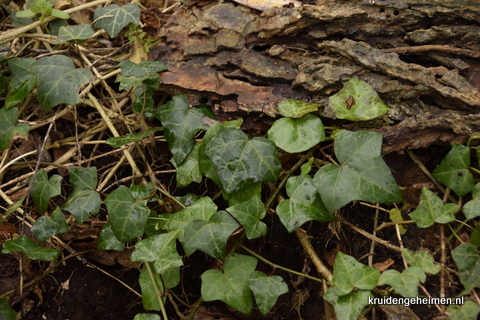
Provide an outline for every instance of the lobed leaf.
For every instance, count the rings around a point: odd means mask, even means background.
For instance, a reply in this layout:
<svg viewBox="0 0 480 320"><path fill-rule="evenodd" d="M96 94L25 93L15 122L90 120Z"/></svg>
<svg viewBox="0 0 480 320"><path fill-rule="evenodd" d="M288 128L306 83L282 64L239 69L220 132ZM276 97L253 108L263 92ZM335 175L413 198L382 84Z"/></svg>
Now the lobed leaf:
<svg viewBox="0 0 480 320"><path fill-rule="evenodd" d="M110 250L123 251L125 246L125 243L120 241L116 238L114 234L110 223L106 223L103 227L98 239L98 243L97 250Z"/></svg>
<svg viewBox="0 0 480 320"><path fill-rule="evenodd" d="M94 33L93 29L90 26L90 24L80 24L82 25L64 26L60 27L57 37L56 41L53 43L58 44L64 42L79 40L82 41L88 40Z"/></svg>
<svg viewBox="0 0 480 320"><path fill-rule="evenodd" d="M354 289L371 290L376 287L378 278L380 277L380 272L376 269L372 267L364 265L359 262L354 258L339 251L334 263L334 270L333 279L334 285L333 289L336 295L343 296L351 293Z"/></svg>
<svg viewBox="0 0 480 320"><path fill-rule="evenodd" d="M0 151L7 149L9 145L15 134L19 134L23 136L28 136L29 126L26 124L16 124L18 116L18 108L14 108L8 109L4 107L0 109Z"/></svg>
<svg viewBox="0 0 480 320"><path fill-rule="evenodd" d="M447 319L448 320L476 320L478 319L478 315L480 312L480 306L476 303L472 301L464 301L466 302L462 305L451 305L447 308L447 312L451 314L450 315Z"/></svg>
<svg viewBox="0 0 480 320"><path fill-rule="evenodd" d="M239 203L228 208L225 210L228 212L238 221L245 227L246 234L248 239L252 239L267 235L267 225L259 220L264 218L266 214L266 211L263 203L258 196L254 196L248 200L244 202Z"/></svg>
<svg viewBox="0 0 480 320"><path fill-rule="evenodd" d="M465 289L462 294L468 294L474 288L480 288L480 254L475 246L469 243L464 243L452 251L452 257L456 264L458 268L459 276L460 280L463 285Z"/></svg>
<svg viewBox="0 0 480 320"><path fill-rule="evenodd" d="M409 215L416 223L419 228L426 228L434 224L435 222L443 224L451 222L455 220L454 214L458 211L458 205L451 203L443 203L441 199L435 194L427 188L423 187L419 205L416 210L410 213Z"/></svg>
<svg viewBox="0 0 480 320"><path fill-rule="evenodd" d="M48 203L49 199L55 196L60 195L61 191L61 187L60 183L62 179L62 177L58 175L53 175L49 180L46 170L42 168L37 171L37 173L30 182L31 194L34 201L37 207L39 212L44 213L48 207Z"/></svg>
<svg viewBox="0 0 480 320"><path fill-rule="evenodd" d="M194 147L181 164L177 164L174 157L170 160L176 169L176 179L178 187L186 187L192 182L200 183L202 180L202 174L199 167L199 151L200 143L195 143Z"/></svg>
<svg viewBox="0 0 480 320"><path fill-rule="evenodd" d="M22 236L12 240L5 241L2 246L2 253L19 252L26 253L27 257L33 260L41 259L43 260L52 261L56 260L61 251L62 250L49 249L38 245L31 240L26 234Z"/></svg>
<svg viewBox="0 0 480 320"><path fill-rule="evenodd" d="M279 296L283 294L288 292L288 286L280 276L270 276L258 271L254 271L251 275L248 281L249 286L252 291L259 309L263 316L267 315L267 314L275 304Z"/></svg>
<svg viewBox="0 0 480 320"><path fill-rule="evenodd" d="M36 220L31 229L31 231L39 241L43 242L53 235L61 234L68 231L68 226L65 217L59 207L52 213L51 217L42 216Z"/></svg>
<svg viewBox="0 0 480 320"><path fill-rule="evenodd" d="M424 283L426 279L426 275L421 268L415 266L406 269L401 273L396 270L388 270L384 271L378 280L378 285L383 285L388 284L392 286L394 290L400 294L404 297L413 297L418 296L418 286L420 282Z"/></svg>
<svg viewBox="0 0 480 320"><path fill-rule="evenodd" d="M339 296L335 291L334 287L327 290L323 297L327 301L333 305L337 319L348 320L356 320L359 318L360 314L364 307L368 305L368 301L369 297L373 297L370 291L366 290L357 290L352 292L348 294Z"/></svg>
<svg viewBox="0 0 480 320"><path fill-rule="evenodd" d="M116 37L124 27L131 23L135 25L139 24L140 18L140 7L136 4L128 4L121 7L115 4L112 4L106 7L99 7L95 10L94 17L95 22L94 27L97 28L103 28L108 34L112 38Z"/></svg>
<svg viewBox="0 0 480 320"><path fill-rule="evenodd" d="M405 260L410 266L414 266L419 267L425 272L431 274L436 274L440 271L441 267L435 263L434 259L430 252L426 250L419 250L415 252L405 248L402 251L403 257L404 255Z"/></svg>

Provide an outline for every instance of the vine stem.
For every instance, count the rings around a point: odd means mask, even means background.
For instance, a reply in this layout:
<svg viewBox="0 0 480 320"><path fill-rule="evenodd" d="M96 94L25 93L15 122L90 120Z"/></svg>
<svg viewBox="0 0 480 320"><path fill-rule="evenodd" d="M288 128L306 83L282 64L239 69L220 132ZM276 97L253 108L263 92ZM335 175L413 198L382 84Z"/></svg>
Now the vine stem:
<svg viewBox="0 0 480 320"><path fill-rule="evenodd" d="M307 274L296 271L276 264L264 258L253 251L244 246L238 242L234 240L228 240L230 241L244 250L248 253L256 258L261 261L271 266L276 269L278 269L303 277L322 283L322 279L311 276Z"/></svg>
<svg viewBox="0 0 480 320"><path fill-rule="evenodd" d="M150 262L146 262L145 265L147 269L151 282L153 285L156 293L163 317L165 320L169 320L168 319L165 308L162 298L163 293L160 289L153 273L152 267Z"/></svg>

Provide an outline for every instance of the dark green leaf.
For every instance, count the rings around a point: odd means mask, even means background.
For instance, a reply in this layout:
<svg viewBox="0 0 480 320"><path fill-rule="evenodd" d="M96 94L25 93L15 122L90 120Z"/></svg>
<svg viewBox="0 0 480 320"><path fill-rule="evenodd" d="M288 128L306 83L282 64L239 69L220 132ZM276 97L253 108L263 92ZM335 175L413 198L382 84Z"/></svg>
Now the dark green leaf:
<svg viewBox="0 0 480 320"><path fill-rule="evenodd" d="M435 222L443 224L451 222L455 220L454 214L458 211L458 205L451 203L446 203L444 204L440 198L426 187L423 187L419 205L416 210L410 213L409 215L416 223L419 228L426 228L434 224Z"/></svg>
<svg viewBox="0 0 480 320"><path fill-rule="evenodd" d="M199 161L199 156L198 151L201 143L196 143L191 151L179 166L173 157L171 160L172 164L177 168L176 177L178 187L186 187L192 182L200 183L202 180L202 174L198 165Z"/></svg>
<svg viewBox="0 0 480 320"><path fill-rule="evenodd" d="M3 297L5 298L0 299L0 319L5 320L15 320L16 316L17 313L12 309L10 307L8 304L8 297Z"/></svg>
<svg viewBox="0 0 480 320"><path fill-rule="evenodd" d="M23 82L17 87L9 91L5 101L5 108L8 109L11 107L16 105L24 100L26 96L30 93L37 84L37 77L33 75L29 78Z"/></svg>
<svg viewBox="0 0 480 320"><path fill-rule="evenodd" d="M258 196L255 196L244 202L237 204L226 209L231 215L245 227L246 234L248 239L252 239L267 235L267 227L264 222L259 221L265 217L266 213L264 205L261 200Z"/></svg>
<svg viewBox="0 0 480 320"><path fill-rule="evenodd" d="M154 272L153 267L151 273L149 272L146 264L144 264L141 271L139 278L139 283L141 288L143 305L144 309L149 310L153 310L160 311L162 307L161 307L155 286L160 290L159 294L162 294L161 298L164 305L166 301L166 294L164 294L164 289L162 281L158 273Z"/></svg>
<svg viewBox="0 0 480 320"><path fill-rule="evenodd" d="M114 234L110 223L106 223L103 227L98 240L98 244L97 249L100 250L110 250L123 251L126 244L122 242L117 239Z"/></svg>
<svg viewBox="0 0 480 320"><path fill-rule="evenodd" d="M202 220L206 222L210 221L211 217L216 213L217 207L213 201L208 197L203 197L198 200L192 205L174 214L170 215L166 224L166 229L169 231L174 231L182 229L189 223L196 220Z"/></svg>
<svg viewBox="0 0 480 320"><path fill-rule="evenodd" d="M33 64L37 61L33 58L13 58L8 61L8 66L12 74L9 85L11 89L17 88L26 82L30 80L30 78L36 78L36 75L31 72L31 68Z"/></svg>
<svg viewBox="0 0 480 320"><path fill-rule="evenodd" d="M452 251L452 257L457 265L459 274L459 278L465 289L462 294L468 294L474 288L480 288L480 255L476 247L469 243L464 243Z"/></svg>
<svg viewBox="0 0 480 320"><path fill-rule="evenodd" d="M247 135L240 130L228 127L220 131L207 145L205 149L205 153L213 162L220 181L222 189L228 193L231 193L245 186L261 181L274 181L278 178L281 168L277 150L273 142L267 139L258 137L248 141Z"/></svg>
<svg viewBox="0 0 480 320"><path fill-rule="evenodd" d="M82 25L64 26L60 27L58 35L56 41L53 43L58 44L64 42L78 40L88 40L94 33L93 29L90 26L90 24L80 24Z"/></svg>
<svg viewBox="0 0 480 320"><path fill-rule="evenodd" d="M268 276L260 271L256 271L251 274L249 281L249 286L252 291L259 309L263 316L265 316L275 304L277 300L280 295L288 292L288 286L281 277L277 276Z"/></svg>
<svg viewBox="0 0 480 320"><path fill-rule="evenodd" d="M158 73L167 70L167 68L162 62L158 61L144 61L138 64L135 63L128 60L122 60L119 65L121 69L122 76L127 77L133 77L138 79L142 79L146 77L154 75L158 77Z"/></svg>
<svg viewBox="0 0 480 320"><path fill-rule="evenodd" d="M96 21L93 28L103 28L108 34L112 38L116 37L124 27L131 23L135 25L139 24L140 18L140 7L136 4L128 4L121 7L115 4L112 4L106 7L99 7L95 10L94 19Z"/></svg>
<svg viewBox="0 0 480 320"><path fill-rule="evenodd" d="M23 235L23 236L12 240L4 241L2 248L2 253L19 252L25 253L30 259L35 260L40 259L49 261L53 261L57 258L60 253L60 250L51 249L45 248L34 243L27 235Z"/></svg>
<svg viewBox="0 0 480 320"><path fill-rule="evenodd" d="M26 124L16 124L18 116L18 108L14 108L8 109L4 107L0 109L0 151L7 149L11 141L16 133L24 136L28 136L29 126Z"/></svg>
<svg viewBox="0 0 480 320"><path fill-rule="evenodd" d="M334 152L341 165L329 164L321 167L314 177L314 183L318 190L325 205L330 212L333 212L354 200L360 200L381 203L390 203L402 201L402 195L396 183L390 170L381 157L382 135L378 133L367 131L352 132L344 130L339 133L335 141Z"/></svg>
<svg viewBox="0 0 480 320"><path fill-rule="evenodd" d="M250 200L250 199L254 197L258 197L261 198L262 183L261 182L257 182L257 183L245 186L242 188L230 194L223 192L222 194L225 200L227 200L229 204L229 206L233 206Z"/></svg>
<svg viewBox="0 0 480 320"><path fill-rule="evenodd" d="M47 172L42 168L38 170L38 171L34 177L34 181L30 180L31 194L34 201L40 213L44 213L48 207L48 203L49 199L55 196L60 195L61 191L61 187L60 183L62 179L62 177L58 175L54 175L48 180Z"/></svg>
<svg viewBox="0 0 480 320"><path fill-rule="evenodd" d="M32 232L38 240L42 242L46 240L51 236L61 234L68 231L68 226L65 217L60 208L57 208L50 217L43 216L37 219L31 229Z"/></svg>

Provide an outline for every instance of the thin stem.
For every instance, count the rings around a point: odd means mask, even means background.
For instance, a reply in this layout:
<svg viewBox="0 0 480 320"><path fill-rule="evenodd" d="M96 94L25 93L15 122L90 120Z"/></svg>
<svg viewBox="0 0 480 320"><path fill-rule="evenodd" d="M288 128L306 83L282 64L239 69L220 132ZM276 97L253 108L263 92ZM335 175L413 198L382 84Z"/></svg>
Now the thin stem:
<svg viewBox="0 0 480 320"><path fill-rule="evenodd" d="M168 319L162 297L164 294L160 289L153 273L152 267L151 266L149 262L148 261L145 265L149 274L150 279L152 284L153 284L156 294L161 310L164 320L169 320Z"/></svg>

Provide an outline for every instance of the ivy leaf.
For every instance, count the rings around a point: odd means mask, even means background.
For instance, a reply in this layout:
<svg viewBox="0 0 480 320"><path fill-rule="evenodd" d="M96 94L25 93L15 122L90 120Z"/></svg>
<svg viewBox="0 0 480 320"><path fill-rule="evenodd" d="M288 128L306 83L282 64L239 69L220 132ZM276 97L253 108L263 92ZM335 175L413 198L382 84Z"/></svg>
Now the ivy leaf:
<svg viewBox="0 0 480 320"><path fill-rule="evenodd" d="M160 316L155 314L149 314L141 313L143 314L139 314L135 315L135 316L133 320L161 320Z"/></svg>
<svg viewBox="0 0 480 320"><path fill-rule="evenodd" d="M83 69L76 69L72 61L67 57L63 55L54 55L54 56L42 58L38 60L33 64L31 70L39 77L39 84L37 90L37 94L39 102L45 110L49 110L55 106L62 103L73 105L80 103L81 101L78 96L78 92L80 85L87 82L92 76L91 70Z"/></svg>
<svg viewBox="0 0 480 320"><path fill-rule="evenodd" d="M15 134L19 134L23 136L28 136L29 126L26 124L16 124L18 116L18 108L14 108L8 109L4 107L0 109L0 151L7 149L9 145Z"/></svg>
<svg viewBox="0 0 480 320"><path fill-rule="evenodd" d="M204 301L220 300L236 310L248 315L250 315L253 308L252 297L252 293L248 285L248 281L257 264L257 260L252 257L233 253L226 258L223 268L223 272L218 270L208 270L201 275L202 282L201 294Z"/></svg>
<svg viewBox="0 0 480 320"><path fill-rule="evenodd" d="M333 118L345 119L353 121L366 120L370 120L381 116L387 113L389 109L383 102L374 89L366 82L355 78L351 78L344 88L334 95L329 97L329 103L325 110L326 115Z"/></svg>
<svg viewBox="0 0 480 320"><path fill-rule="evenodd" d="M146 205L148 201L135 198L131 190L124 186L121 186L106 197L104 202L107 208L112 229L117 239L123 242L127 242L136 237L139 237L143 235L149 214L149 210Z"/></svg>
<svg viewBox="0 0 480 320"><path fill-rule="evenodd" d="M402 252L406 262L411 266L419 267L425 272L431 274L436 274L440 271L441 267L435 263L434 259L430 252L426 250L419 250L415 252L405 248Z"/></svg>
<svg viewBox="0 0 480 320"><path fill-rule="evenodd" d="M335 312L337 318L344 320L357 320L359 317L361 312L366 305L368 305L368 299L373 296L370 291L366 290L356 290L348 294L340 296L336 294L334 287L327 290L323 297L327 301L333 305Z"/></svg>
<svg viewBox="0 0 480 320"><path fill-rule="evenodd" d="M435 222L443 224L451 222L455 220L454 214L458 211L458 205L451 203L446 203L444 204L440 198L426 187L423 187L419 205L416 210L410 213L409 215L416 223L419 228L426 228L434 224Z"/></svg>
<svg viewBox="0 0 480 320"><path fill-rule="evenodd" d="M470 164L470 151L468 147L457 143L452 146L453 147L437 168L431 174L439 181L453 190L458 196L462 197L473 189L474 185L474 181L473 176L469 170Z"/></svg>
<svg viewBox="0 0 480 320"><path fill-rule="evenodd" d="M200 143L195 143L194 147L180 165L175 161L175 157L170 160L177 170L176 175L177 185L180 187L186 187L192 182L200 183L202 180L202 174L199 167L199 152Z"/></svg>
<svg viewBox="0 0 480 320"><path fill-rule="evenodd" d="M5 241L2 246L2 253L19 252L25 253L30 259L35 260L40 259L49 261L53 261L57 258L60 253L60 250L51 249L45 248L34 243L27 235L22 235L24 236L11 240Z"/></svg>
<svg viewBox="0 0 480 320"><path fill-rule="evenodd" d="M294 118L300 118L307 114L312 112L316 112L322 104L316 103L311 103L300 100L290 99L285 99L278 104L278 110L281 115L285 117Z"/></svg>
<svg viewBox="0 0 480 320"><path fill-rule="evenodd" d="M43 216L37 219L31 229L32 232L38 240L42 242L46 240L51 236L60 234L68 231L68 226L65 217L60 208L57 208L50 217Z"/></svg>
<svg viewBox="0 0 480 320"><path fill-rule="evenodd" d="M274 142L278 147L290 153L297 153L306 151L325 139L325 133L323 125L319 118L311 114L307 114L298 119L282 118L276 121L268 131L268 138Z"/></svg>
<svg viewBox="0 0 480 320"><path fill-rule="evenodd" d="M36 76L32 75L32 77L28 78L28 79L21 83L21 85L9 91L7 96L5 100L5 108L8 109L18 104L23 101L26 97L33 89L37 84L37 80L38 80Z"/></svg>
<svg viewBox="0 0 480 320"><path fill-rule="evenodd" d="M34 179L29 181L30 183L32 197L40 213L45 213L48 207L48 203L49 199L55 196L60 195L61 191L61 187L60 183L62 179L62 177L58 175L53 175L49 180L47 174L44 168L40 168L34 178Z"/></svg>
<svg viewBox="0 0 480 320"><path fill-rule="evenodd" d="M277 300L280 295L288 292L288 286L280 276L270 276L258 271L254 271L251 275L248 281L248 284L253 293L256 302L262 315L265 316L275 304Z"/></svg>
<svg viewBox="0 0 480 320"><path fill-rule="evenodd" d="M133 261L154 262L155 269L159 274L163 274L166 271L171 268L179 267L183 265L182 258L178 253L176 247L176 239L179 232L177 231L152 236L140 241L135 244L135 249L131 256L131 260Z"/></svg>
<svg viewBox="0 0 480 320"><path fill-rule="evenodd" d="M387 284L392 286L394 290L400 294L404 297L413 297L418 296L418 286L420 282L424 283L426 279L426 275L421 268L417 267L411 267L406 269L401 273L396 270L388 270L384 271L378 280L378 285L383 285Z"/></svg>
<svg viewBox="0 0 480 320"><path fill-rule="evenodd" d="M121 136L108 138L106 142L108 144L113 148L117 148L124 145L142 140L143 139L148 136L157 131L161 129L159 128L154 128L156 129L152 129L134 133Z"/></svg>
<svg viewBox="0 0 480 320"><path fill-rule="evenodd" d="M456 264L458 268L459 276L460 280L463 285L465 289L462 294L467 294L474 288L480 288L480 255L476 247L469 243L464 243L452 251L452 257Z"/></svg>
<svg viewBox="0 0 480 320"><path fill-rule="evenodd" d="M231 215L245 227L246 234L248 239L252 239L267 235L267 225L259 220L264 218L266 214L265 208L262 201L257 195L247 201L237 204L226 209Z"/></svg>
<svg viewBox="0 0 480 320"><path fill-rule="evenodd" d="M218 174L222 189L228 193L231 193L245 186L261 181L274 181L278 178L281 168L278 152L273 142L265 138L256 137L249 141L247 135L240 130L228 127L220 131L206 146L205 151L206 155L211 159Z"/></svg>
<svg viewBox="0 0 480 320"><path fill-rule="evenodd" d="M477 224L472 232L470 236L470 242L475 246L480 247L480 224Z"/></svg>
<svg viewBox="0 0 480 320"><path fill-rule="evenodd" d="M8 61L8 67L12 74L9 85L11 89L17 88L21 85L27 81L32 78L36 78L36 75L31 72L31 68L33 64L37 61L33 58L13 58Z"/></svg>
<svg viewBox="0 0 480 320"><path fill-rule="evenodd" d="M16 316L17 313L12 309L10 307L8 304L9 297L5 297L1 299L0 300L0 319L5 320L15 320Z"/></svg>
<svg viewBox="0 0 480 320"><path fill-rule="evenodd" d="M402 201L402 195L396 183L390 170L381 157L382 134L368 131L353 132L344 130L339 133L335 141L334 152L341 165L329 164L321 167L314 177L314 183L318 190L325 205L330 212L334 212L351 201L356 200L360 200L381 203L390 203Z"/></svg>
<svg viewBox="0 0 480 320"><path fill-rule="evenodd" d="M323 222L335 220L335 216L327 210L321 199L317 189L314 185L311 177L307 175L300 175L302 176L291 177L288 179L286 187L287 194L290 198L279 203L276 209L280 219L289 232L291 232L298 228L306 222L312 220Z"/></svg>
<svg viewBox="0 0 480 320"><path fill-rule="evenodd" d="M174 231L182 229L189 223L196 220L202 220L208 222L211 218L217 211L217 207L210 197L203 197L198 200L192 205L170 216L166 225L166 229L169 231Z"/></svg>
<svg viewBox="0 0 480 320"><path fill-rule="evenodd" d="M158 61L144 61L138 64L128 60L122 60L119 65L121 69L121 76L118 76L115 82L120 82L120 91L130 87L135 86L140 86L146 80L154 78L159 78L158 72L159 73L168 69L162 62Z"/></svg>
<svg viewBox="0 0 480 320"><path fill-rule="evenodd" d="M257 182L257 183L250 185L244 187L230 194L224 192L222 194L225 200L227 200L229 204L229 206L233 206L250 200L250 199L254 197L258 197L261 198L262 184L261 182Z"/></svg>
<svg viewBox="0 0 480 320"><path fill-rule="evenodd" d="M193 148L195 143L194 138L199 130L207 130L209 127L202 121L202 117L206 117L214 119L214 116L210 109L206 106L195 107L191 108L185 95L181 94L175 96L158 110L155 114L155 117L160 120L164 127L165 136L176 163L182 163L186 156L190 153Z"/></svg>
<svg viewBox="0 0 480 320"><path fill-rule="evenodd" d="M116 37L124 27L131 23L137 26L140 20L140 9L138 5L134 4L128 4L121 7L115 4L113 4L106 7L99 7L95 10L94 17L95 23L93 28L103 28L108 34L112 38Z"/></svg>
<svg viewBox="0 0 480 320"><path fill-rule="evenodd" d="M145 310L153 310L160 311L162 307L159 302L158 296L154 283L155 282L157 288L159 288L160 292L164 294L164 288L162 280L159 274L155 272L149 272L146 264L144 264L140 273L139 280L140 288L141 286L143 306ZM161 298L164 305L166 301L166 293Z"/></svg>
<svg viewBox="0 0 480 320"><path fill-rule="evenodd" d="M67 199L63 207L63 209L71 213L79 223L83 223L88 217L90 213L97 214L100 209L100 195L95 190L97 183L97 168L94 167L82 169L78 168L73 168L69 169L69 178L73 188L73 192Z"/></svg>
<svg viewBox="0 0 480 320"><path fill-rule="evenodd" d="M339 251L334 263L334 271L333 278L334 286L333 288L336 295L341 296L351 293L354 289L369 290L373 289L377 286L377 281L380 276L380 271L372 267L364 265L359 262L354 258Z"/></svg>
<svg viewBox="0 0 480 320"><path fill-rule="evenodd" d="M106 223L103 227L98 239L98 243L97 250L110 250L123 251L126 244L122 242L117 239L114 234L110 223Z"/></svg>
<svg viewBox="0 0 480 320"><path fill-rule="evenodd" d="M221 122L216 122L208 129L203 138L198 152L199 154L199 167L201 171L206 177L210 179L216 183L219 187L221 183L214 165L213 161L206 155L205 151L207 144L225 127Z"/></svg>
<svg viewBox="0 0 480 320"><path fill-rule="evenodd" d="M477 320L478 318L477 317L480 312L480 306L476 303L472 301L464 301L466 302L462 305L451 305L447 308L447 312L451 314L450 315L447 319L448 320Z"/></svg>
<svg viewBox="0 0 480 320"><path fill-rule="evenodd" d="M64 26L60 27L56 41L53 43L58 44L64 42L72 41L77 40L81 41L75 41L81 43L90 38L94 34L94 30L91 28L90 24L82 24L80 25L68 26Z"/></svg>
<svg viewBox="0 0 480 320"><path fill-rule="evenodd" d="M190 256L197 248L209 255L218 259L223 259L225 254L227 238L240 226L226 211L219 211L213 215L210 221L198 220L188 223L184 228L184 233L180 240L185 249L185 253Z"/></svg>

